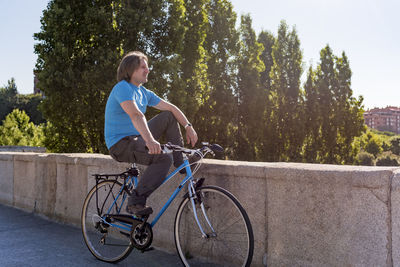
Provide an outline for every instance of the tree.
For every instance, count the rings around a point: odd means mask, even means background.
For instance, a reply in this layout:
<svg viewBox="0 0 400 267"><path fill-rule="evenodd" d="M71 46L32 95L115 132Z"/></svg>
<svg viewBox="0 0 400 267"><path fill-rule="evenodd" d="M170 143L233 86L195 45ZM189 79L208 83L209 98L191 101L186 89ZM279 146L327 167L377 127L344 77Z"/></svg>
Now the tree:
<svg viewBox="0 0 400 267"><path fill-rule="evenodd" d="M322 116L318 113L321 109L319 99L319 94L318 89L315 84L315 73L311 65L309 68L306 82L304 86L305 96L304 103L305 129L307 129L303 147L303 157L305 162L313 163L319 161L319 154L322 143L320 132L322 121Z"/></svg>
<svg viewBox="0 0 400 267"><path fill-rule="evenodd" d="M393 154L400 156L400 136L395 136L391 138L390 137L389 143L390 141L390 149Z"/></svg>
<svg viewBox="0 0 400 267"><path fill-rule="evenodd" d="M161 96L166 96L168 89L167 84L176 72L176 52L183 40L183 27L181 26L184 12L183 2L179 0L169 0L140 1L128 0L108 1L104 0L67 2L59 0L52 0L43 14L41 32L35 34L35 38L38 42L35 46L35 52L39 55L35 70L38 74L39 85L46 97L41 106L44 116L51 124L52 131L47 131L60 137L56 140L50 136L48 142L49 148L61 152L96 152L107 153L104 141L104 109L110 91L115 84L116 70L121 59L126 52L133 50L140 50L147 54L154 65L149 86Z"/></svg>
<svg viewBox="0 0 400 267"><path fill-rule="evenodd" d="M178 74L181 62L180 54L182 53L185 31L186 31L185 24L186 15L185 8L185 2L182 0L156 0L148 1L127 0L123 1L117 1L115 15L118 33L118 38L124 53L133 50L138 50L143 52L148 56L151 69L149 82L145 86L156 92L159 95L165 97L174 89L170 85L172 79Z"/></svg>
<svg viewBox="0 0 400 267"><path fill-rule="evenodd" d="M238 118L237 147L236 154L239 160L255 161L258 153L257 148L261 138L262 133L262 129L259 118L262 118L266 99L266 93L261 85L260 73L266 69L260 58L263 48L262 44L257 41L255 33L252 27L252 21L249 15L245 15L241 17L240 34L240 52L237 60L238 68L236 93L238 100Z"/></svg>
<svg viewBox="0 0 400 267"><path fill-rule="evenodd" d="M302 53L300 49L300 44L295 27L290 32L285 21L282 21L278 30L278 35L272 48L273 65L270 72L271 83L270 98L270 105L274 108L267 116L266 120L270 131L277 131L270 134L273 138L274 143L269 145L265 150L268 153L267 158L271 160L283 160L300 161L302 146L305 134L304 129L302 103L302 93L300 89L300 79L302 71Z"/></svg>
<svg viewBox="0 0 400 267"><path fill-rule="evenodd" d="M339 139L339 143L337 147L337 153L341 159L342 163L352 164L357 154L357 152L353 150L352 145L354 138L361 135L366 130L364 121L362 103L363 99L361 96L357 99L353 96L353 92L351 88L351 78L352 74L349 62L345 52L342 52L342 56L336 59L336 64L338 85L333 94L335 100L336 107L335 123L338 129Z"/></svg>
<svg viewBox="0 0 400 267"><path fill-rule="evenodd" d="M265 68L260 74L260 85L265 93L266 94L261 122L263 126L262 129L262 135L259 147L258 160L266 161L274 159L275 154L273 150L274 148L275 140L277 139L276 132L272 125L272 115L276 110L271 100L271 86L272 82L270 74L273 63L272 50L276 40L274 36L270 32L262 31L258 37L258 42L262 44L264 48L259 58L263 61Z"/></svg>
<svg viewBox="0 0 400 267"><path fill-rule="evenodd" d="M236 117L237 111L233 89L236 85L235 74L237 70L237 66L234 60L237 56L239 48L238 44L239 38L239 34L235 28L236 20L236 15L233 10L232 4L228 1L213 0L208 2L207 6L208 16L207 33L204 44L205 51L207 51L207 72L209 96L205 100L200 106L196 119L196 129L202 140L206 140L212 143L218 143L227 149L227 156L233 157L232 151L235 140L235 132L237 128L237 122L231 119Z"/></svg>
<svg viewBox="0 0 400 267"><path fill-rule="evenodd" d="M344 52L341 58L336 58L328 44L320 53L320 62L316 70L315 85L317 88L319 103L319 107L317 111L320 117L320 134L319 139L320 149L318 153L318 162L340 164L354 162L357 152L353 149L351 144L356 136L360 136L365 129L364 122L362 115L362 97L356 99L352 96L351 83L351 72L348 60Z"/></svg>
<svg viewBox="0 0 400 267"><path fill-rule="evenodd" d="M19 109L15 109L9 114L8 114L0 127L0 145L36 146L42 146L43 142L43 125L36 126L31 122L29 122L29 116L23 111L17 110Z"/></svg>
<svg viewBox="0 0 400 267"><path fill-rule="evenodd" d="M38 108L43 98L40 94L28 94L26 95L22 94L18 94L17 96L17 100L16 107L21 110L24 110L27 114L32 122L36 125L38 125L46 122Z"/></svg>
<svg viewBox="0 0 400 267"><path fill-rule="evenodd" d="M4 120L7 114L8 114L14 109L17 107L17 93L18 95L16 83L14 78L11 78L6 86L2 87L0 87L0 120Z"/></svg>
<svg viewBox="0 0 400 267"><path fill-rule="evenodd" d="M196 126L197 120L202 120L196 115L199 109L210 96L208 83L206 59L207 55L204 45L208 21L207 10L207 6L208 1L204 0L185 0L185 18L184 22L185 30L182 49L178 57L180 66L177 66L178 72L172 78L171 85L171 89L168 94L168 99L174 104L180 107L188 117Z"/></svg>
<svg viewBox="0 0 400 267"><path fill-rule="evenodd" d="M116 3L108 1L68 1L54 0L48 3L47 9L43 11L41 32L34 34L35 39L39 42L35 45L35 52L38 56L36 71L39 82L39 86L46 96L42 103L41 108L46 119L51 122L55 131L61 138L57 139L57 144L49 144L49 149L59 148L59 152L106 152L103 135L104 119L104 110L106 98L115 81L115 72L118 60L121 55L120 41L116 39L117 31L115 17Z"/></svg>

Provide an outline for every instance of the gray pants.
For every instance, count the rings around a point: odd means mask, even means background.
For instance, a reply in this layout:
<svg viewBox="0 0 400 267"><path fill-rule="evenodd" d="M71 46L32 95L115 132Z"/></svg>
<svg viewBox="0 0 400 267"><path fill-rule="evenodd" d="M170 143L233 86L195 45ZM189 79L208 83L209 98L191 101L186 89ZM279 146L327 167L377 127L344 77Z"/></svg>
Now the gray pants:
<svg viewBox="0 0 400 267"><path fill-rule="evenodd" d="M127 136L120 140L109 149L110 155L116 160L122 162L136 163L148 166L140 178L137 187L132 193L128 201L128 205L137 204L145 205L147 197L162 184L170 168L173 160L176 167L183 163L182 153L178 152L173 152L173 157L169 154L160 154L154 155L147 152L145 148L145 142L141 136ZM154 138L158 140L165 134L166 141L181 146L183 145L183 140L179 125L172 113L168 111L164 111L154 117L148 122L148 126Z"/></svg>

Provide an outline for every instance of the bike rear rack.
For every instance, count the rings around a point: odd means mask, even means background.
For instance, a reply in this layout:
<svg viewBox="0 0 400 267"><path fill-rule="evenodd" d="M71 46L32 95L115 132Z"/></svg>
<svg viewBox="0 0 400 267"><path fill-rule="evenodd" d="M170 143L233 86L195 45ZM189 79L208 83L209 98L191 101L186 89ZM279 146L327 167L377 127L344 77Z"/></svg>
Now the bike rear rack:
<svg viewBox="0 0 400 267"><path fill-rule="evenodd" d="M132 166L125 171L125 172L117 174L92 174L92 176L94 176L96 180L96 184L97 184L102 181L112 179L116 180L121 179L125 180L124 181L129 177L133 176L138 177L139 175L139 170L136 165L137 164L132 164Z"/></svg>

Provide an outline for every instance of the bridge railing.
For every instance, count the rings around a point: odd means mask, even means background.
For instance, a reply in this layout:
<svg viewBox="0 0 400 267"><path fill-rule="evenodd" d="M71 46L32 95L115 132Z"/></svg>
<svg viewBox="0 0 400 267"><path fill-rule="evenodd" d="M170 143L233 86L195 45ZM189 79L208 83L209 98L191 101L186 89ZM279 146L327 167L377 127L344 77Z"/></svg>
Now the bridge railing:
<svg viewBox="0 0 400 267"><path fill-rule="evenodd" d="M373 167L288 163L263 163L232 161L206 160L197 176L207 178L206 183L222 186L232 192L240 201L248 212L253 228L255 240L254 266L299 266L400 266L400 167ZM94 184L92 173L116 173L125 170L128 164L118 163L106 155L92 154L52 154L23 152L0 152L0 202L18 208L44 215L51 219L79 226L82 203L88 191ZM162 217L155 227L154 246L174 253L173 222L180 196ZM178 179L173 179L155 192L149 199L149 203L156 212L169 196L172 188L176 187Z"/></svg>

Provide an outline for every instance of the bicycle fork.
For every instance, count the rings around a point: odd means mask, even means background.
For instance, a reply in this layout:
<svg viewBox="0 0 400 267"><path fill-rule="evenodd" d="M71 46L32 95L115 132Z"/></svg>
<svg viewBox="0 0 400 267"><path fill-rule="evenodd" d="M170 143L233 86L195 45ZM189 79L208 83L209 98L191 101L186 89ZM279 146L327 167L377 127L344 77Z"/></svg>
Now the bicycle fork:
<svg viewBox="0 0 400 267"><path fill-rule="evenodd" d="M191 181L190 181L188 185L188 189L190 200L192 205L193 213L194 216L203 238L216 237L217 235L213 227L212 226L205 209L203 200L199 198L197 194L196 195L196 190L193 184L193 180ZM201 208L202 213L208 225L212 232L211 234L206 234L199 220L196 208L196 206L195 202L196 198L199 203Z"/></svg>

